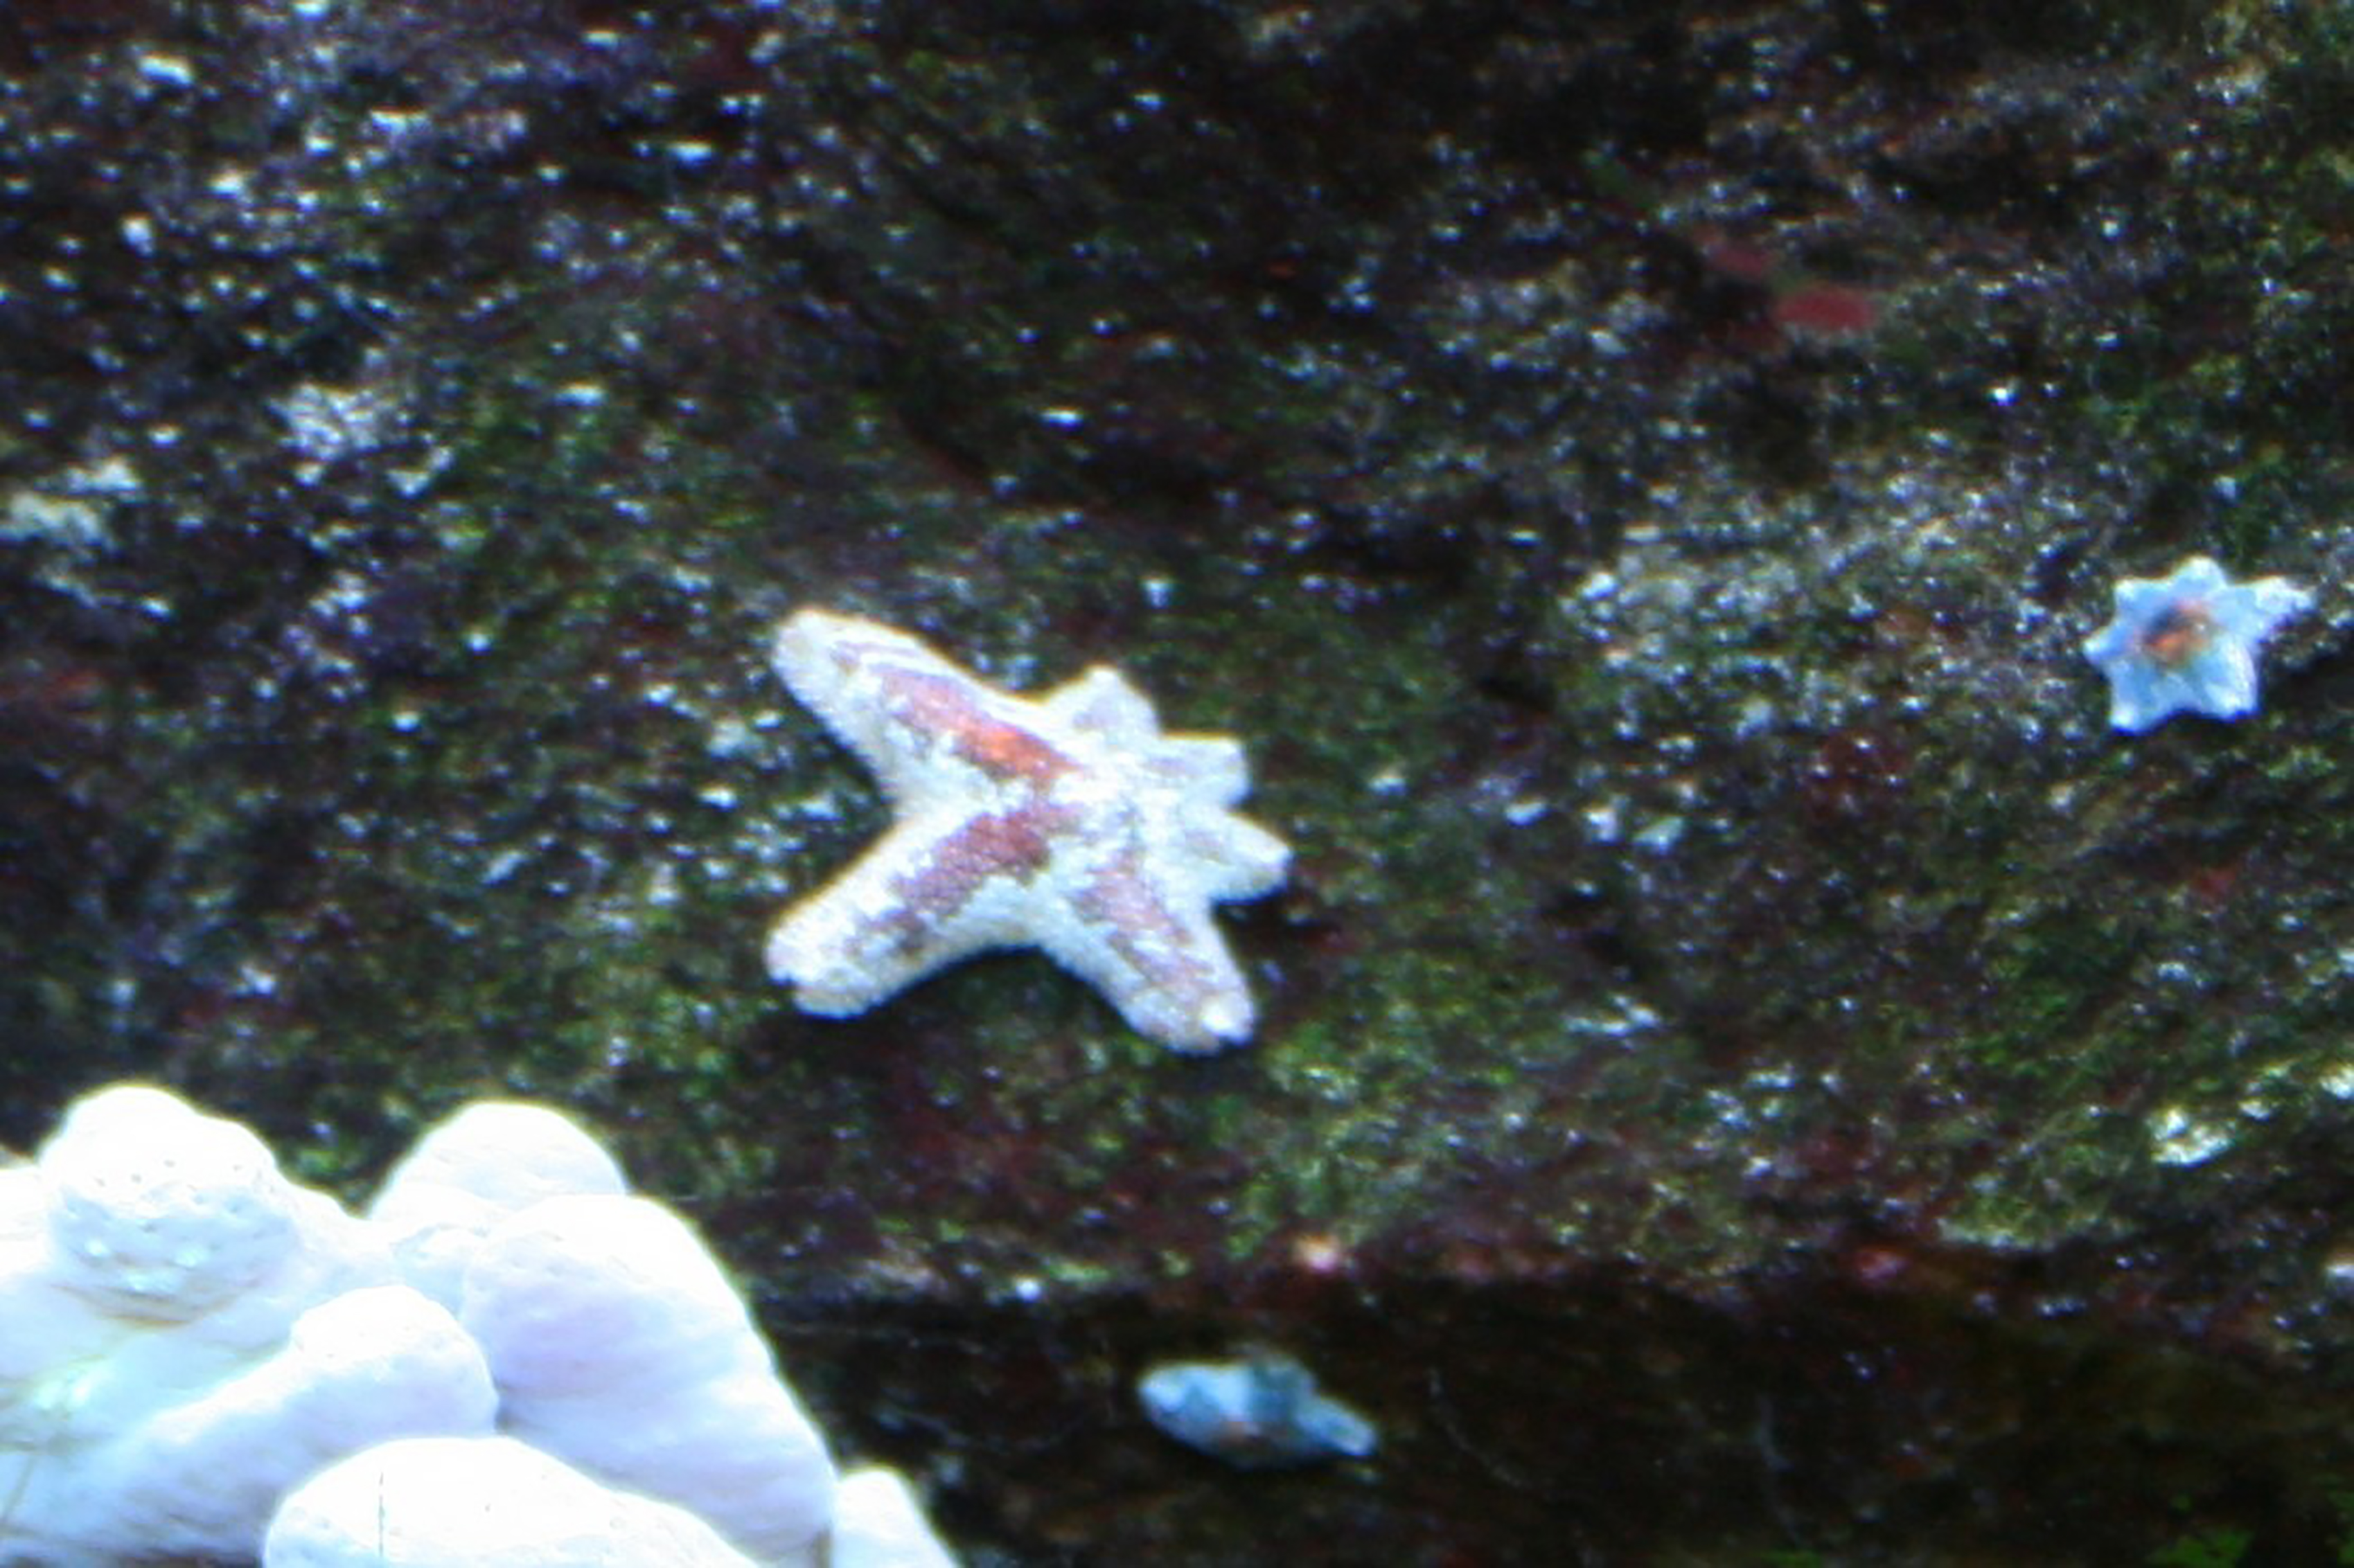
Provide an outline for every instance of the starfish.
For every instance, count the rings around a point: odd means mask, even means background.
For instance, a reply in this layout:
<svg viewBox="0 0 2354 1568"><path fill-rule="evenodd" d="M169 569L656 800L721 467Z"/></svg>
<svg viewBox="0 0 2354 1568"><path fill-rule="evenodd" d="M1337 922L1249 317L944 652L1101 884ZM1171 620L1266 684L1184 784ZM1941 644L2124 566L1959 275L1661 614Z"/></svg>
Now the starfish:
<svg viewBox="0 0 2354 1568"><path fill-rule="evenodd" d="M2178 711L2195 711L2231 720L2254 710L2259 696L2253 652L2288 619L2312 607L2310 592L2279 576L2234 583L2211 558L2191 556L2164 578L2126 578L2115 585L2114 618L2083 645L2085 655L2101 667L2112 685L2112 724L2119 729L2143 733Z"/></svg>
<svg viewBox="0 0 2354 1568"><path fill-rule="evenodd" d="M990 684L912 636L868 620L805 608L779 627L771 658L786 683L876 775L896 818L888 831L833 882L785 914L769 937L766 965L806 1010L833 1016L859 1012L916 980L985 948L1035 946L1102 992L1136 1030L1184 1052L1246 1040L1255 1022L1249 991L1209 914L1213 902L1258 897L1282 882L1288 853L1282 841L1229 810L1248 789L1243 750L1231 736L1162 733L1149 700L1114 669L1100 665L1034 699Z"/></svg>

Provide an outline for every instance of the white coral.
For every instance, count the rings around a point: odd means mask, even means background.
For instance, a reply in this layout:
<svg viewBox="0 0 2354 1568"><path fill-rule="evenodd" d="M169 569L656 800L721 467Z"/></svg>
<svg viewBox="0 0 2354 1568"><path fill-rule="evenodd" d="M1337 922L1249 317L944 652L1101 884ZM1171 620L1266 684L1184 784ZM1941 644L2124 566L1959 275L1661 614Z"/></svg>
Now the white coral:
<svg viewBox="0 0 2354 1568"><path fill-rule="evenodd" d="M763 1562L800 1562L832 1514L833 1470L821 1440L778 1375L771 1357L715 1260L676 1214L646 1199L592 1195L552 1198L522 1212L487 1237L466 1273L461 1319L486 1354L500 1389L502 1428L605 1480L688 1507Z"/></svg>
<svg viewBox="0 0 2354 1568"><path fill-rule="evenodd" d="M323 1470L289 1496L269 1531L263 1552L263 1568L754 1568L754 1561L728 1545L711 1526L682 1509L607 1486L514 1438L417 1438L378 1446Z"/></svg>
<svg viewBox="0 0 2354 1568"><path fill-rule="evenodd" d="M845 1474L838 1489L827 1562L828 1568L954 1568L954 1561L932 1531L905 1478L888 1467L870 1466Z"/></svg>
<svg viewBox="0 0 2354 1568"><path fill-rule="evenodd" d="M79 1102L31 1165L6 1171L0 1191L0 1498L6 1499L0 1562L97 1563L158 1552L249 1554L279 1495L323 1461L393 1435L487 1427L492 1399L482 1359L450 1314L400 1286L384 1242L323 1195L290 1183L252 1133L150 1086L119 1086Z"/></svg>
<svg viewBox="0 0 2354 1568"><path fill-rule="evenodd" d="M273 1568L393 1563L414 1568L792 1564L813 1561L835 1516L833 1467L716 1262L681 1219L655 1202L625 1195L619 1169L582 1129L546 1108L496 1102L470 1107L421 1140L363 1221L286 1178L253 1134L154 1087L123 1085L79 1101L33 1163L0 1170L0 1566L91 1568L176 1556L252 1562L281 1498L289 1498L269 1549ZM907 1499L875 1523L864 1501L841 1520L841 1552L920 1535L935 1554L866 1559L928 1565L949 1560Z"/></svg>
<svg viewBox="0 0 2354 1568"><path fill-rule="evenodd" d="M481 1101L469 1105L429 1131L392 1170L366 1213L387 1239L405 1279L453 1311L459 1310L465 1271L484 1238L503 1222L543 1200L562 1195L624 1193L628 1184L612 1158L571 1119L546 1107L514 1101Z"/></svg>

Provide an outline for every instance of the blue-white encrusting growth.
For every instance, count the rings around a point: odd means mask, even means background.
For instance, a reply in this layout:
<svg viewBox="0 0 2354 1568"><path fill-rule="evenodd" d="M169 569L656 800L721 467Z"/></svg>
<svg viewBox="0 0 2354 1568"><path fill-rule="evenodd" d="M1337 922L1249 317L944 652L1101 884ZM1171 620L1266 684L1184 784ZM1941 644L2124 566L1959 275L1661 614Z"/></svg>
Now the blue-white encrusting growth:
<svg viewBox="0 0 2354 1568"><path fill-rule="evenodd" d="M2115 586L2114 619L2084 643L2084 652L2111 681L2113 726L2136 734L2148 729L2178 711L2194 711L2231 720L2254 710L2258 700L2255 652L2285 621L2312 607L2313 596L2303 588L2279 576L2236 583L2209 556L2190 556L2165 578L2126 578Z"/></svg>
<svg viewBox="0 0 2354 1568"><path fill-rule="evenodd" d="M1373 1424L1355 1410L1321 1393L1307 1368L1288 1357L1262 1352L1227 1362L1167 1362L1150 1370L1139 1381L1139 1396L1148 1419L1166 1435L1241 1468L1266 1468L1302 1464L1334 1457L1363 1457L1373 1453L1379 1438Z"/></svg>

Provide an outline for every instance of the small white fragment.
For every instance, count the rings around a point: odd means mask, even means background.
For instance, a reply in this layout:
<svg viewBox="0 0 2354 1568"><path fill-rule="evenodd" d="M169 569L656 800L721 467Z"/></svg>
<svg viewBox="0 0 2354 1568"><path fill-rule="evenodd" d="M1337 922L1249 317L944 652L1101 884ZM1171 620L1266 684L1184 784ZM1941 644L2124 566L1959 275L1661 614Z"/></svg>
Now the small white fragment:
<svg viewBox="0 0 2354 1568"><path fill-rule="evenodd" d="M2212 1122L2196 1117L2179 1106L2163 1107L2152 1116L2148 1128L2153 1157L2158 1163L2175 1167L2190 1167L2204 1163L2231 1148L2232 1140L2228 1130Z"/></svg>

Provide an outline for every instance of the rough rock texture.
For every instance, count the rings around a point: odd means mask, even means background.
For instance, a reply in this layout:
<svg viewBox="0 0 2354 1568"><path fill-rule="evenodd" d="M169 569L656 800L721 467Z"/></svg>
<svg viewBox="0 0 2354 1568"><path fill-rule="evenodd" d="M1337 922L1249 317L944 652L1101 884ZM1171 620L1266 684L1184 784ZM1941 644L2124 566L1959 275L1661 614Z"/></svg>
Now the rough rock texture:
<svg viewBox="0 0 2354 1568"><path fill-rule="evenodd" d="M2354 23L2343 6L2133 1L1233 6L1204 0L618 6L589 0L29 0L0 15L0 1136L23 1144L80 1088L136 1070L254 1118L302 1177L360 1189L439 1112L482 1092L552 1097L623 1132L622 1161L724 1242L846 1446L916 1474L951 1538L1018 1554L1215 1562L1316 1549L1409 1561L1597 1556L2324 1561L2349 1536L2341 1372L2354 1345L2348 654ZM1284 892L1220 916L1263 1009L1249 1047L1208 1062L1163 1054L1037 957L970 963L845 1022L800 1015L759 972L767 918L843 867L884 820L873 786L761 667L768 629L802 603L876 616L1020 688L1097 662L1129 669L1171 725L1237 735L1253 758L1252 812L1296 850ZM2262 714L2115 736L2082 643L2115 581L2194 554L2313 587L2317 606L2267 647ZM1296 1353L1384 1430L1370 1463L1246 1484L1157 1437L1125 1397L1142 1365L1249 1339Z"/></svg>

